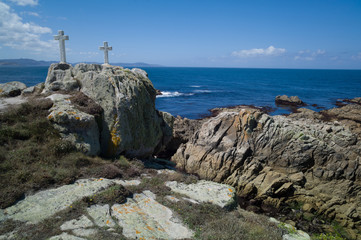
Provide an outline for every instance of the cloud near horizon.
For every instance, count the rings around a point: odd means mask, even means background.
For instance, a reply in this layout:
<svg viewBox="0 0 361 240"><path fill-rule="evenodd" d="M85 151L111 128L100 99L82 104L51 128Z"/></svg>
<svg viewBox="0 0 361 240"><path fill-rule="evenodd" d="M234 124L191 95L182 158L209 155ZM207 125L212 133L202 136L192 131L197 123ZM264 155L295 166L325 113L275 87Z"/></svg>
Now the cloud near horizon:
<svg viewBox="0 0 361 240"><path fill-rule="evenodd" d="M247 50L233 51L231 55L233 56L240 57L247 57L266 56L278 56L286 52L286 49L282 48L276 48L273 46L269 46L269 47L264 49L260 48L255 48Z"/></svg>
<svg viewBox="0 0 361 240"><path fill-rule="evenodd" d="M10 8L10 6L0 1L0 20L3 24L0 25L0 46L4 46L20 50L29 50L35 52L47 52L57 46L56 45L55 41L44 41L40 39L41 35L46 34L51 34L52 30L47 27L43 27L31 22L24 22L22 18ZM21 0L15 1L14 2L19 2L25 3L36 2L38 1L25 1L27 0L19 1Z"/></svg>
<svg viewBox="0 0 361 240"><path fill-rule="evenodd" d="M38 5L38 0L9 0L12 2L20 6L28 6L26 5L34 6Z"/></svg>
<svg viewBox="0 0 361 240"><path fill-rule="evenodd" d="M325 54L327 52L324 50L319 49L316 51L304 50L299 51L297 55L294 58L294 60L298 60L311 61L315 60L318 56L321 56Z"/></svg>

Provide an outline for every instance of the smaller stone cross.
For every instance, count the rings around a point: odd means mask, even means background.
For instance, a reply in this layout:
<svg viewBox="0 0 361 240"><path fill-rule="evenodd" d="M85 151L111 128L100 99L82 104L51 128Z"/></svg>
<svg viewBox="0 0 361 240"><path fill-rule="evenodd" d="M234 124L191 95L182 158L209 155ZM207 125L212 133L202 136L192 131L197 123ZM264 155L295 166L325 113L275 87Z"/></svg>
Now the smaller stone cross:
<svg viewBox="0 0 361 240"><path fill-rule="evenodd" d="M113 50L112 49L112 47L108 47L108 42L105 41L103 44L105 45L101 47L98 48L103 51L104 51L104 63L105 65L109 65L108 52L109 51Z"/></svg>
<svg viewBox="0 0 361 240"><path fill-rule="evenodd" d="M59 41L60 55L60 63L66 63L66 59L65 46L65 40L69 40L69 36L65 35L63 30L59 30L58 33L58 35L54 36L54 40L58 40Z"/></svg>

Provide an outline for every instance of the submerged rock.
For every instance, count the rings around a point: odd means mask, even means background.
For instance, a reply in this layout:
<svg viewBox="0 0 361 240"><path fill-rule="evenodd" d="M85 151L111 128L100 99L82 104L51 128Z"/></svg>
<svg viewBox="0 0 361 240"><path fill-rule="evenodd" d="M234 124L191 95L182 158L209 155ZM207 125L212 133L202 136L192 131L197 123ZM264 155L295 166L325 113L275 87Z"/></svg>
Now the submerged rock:
<svg viewBox="0 0 361 240"><path fill-rule="evenodd" d="M306 104L297 96L293 96L289 97L286 95L277 95L275 99L275 103L279 105L283 105L298 106L305 106Z"/></svg>

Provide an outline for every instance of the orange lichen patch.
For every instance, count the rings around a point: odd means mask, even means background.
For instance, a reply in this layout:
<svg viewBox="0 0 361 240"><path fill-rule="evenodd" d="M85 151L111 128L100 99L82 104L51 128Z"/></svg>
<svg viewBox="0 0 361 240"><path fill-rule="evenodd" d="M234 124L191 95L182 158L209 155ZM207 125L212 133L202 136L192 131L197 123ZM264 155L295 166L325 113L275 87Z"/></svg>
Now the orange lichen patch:
<svg viewBox="0 0 361 240"><path fill-rule="evenodd" d="M0 88L0 93L3 92L3 89Z"/></svg>
<svg viewBox="0 0 361 240"><path fill-rule="evenodd" d="M60 115L64 112L58 112L58 115Z"/></svg>
<svg viewBox="0 0 361 240"><path fill-rule="evenodd" d="M141 232L137 230L135 230L136 234L140 234Z"/></svg>
<svg viewBox="0 0 361 240"><path fill-rule="evenodd" d="M231 192L233 192L233 190L231 188L227 189Z"/></svg>
<svg viewBox="0 0 361 240"><path fill-rule="evenodd" d="M54 118L53 115L49 115L48 118L50 120Z"/></svg>
<svg viewBox="0 0 361 240"><path fill-rule="evenodd" d="M76 120L80 120L80 117L75 117Z"/></svg>
<svg viewBox="0 0 361 240"><path fill-rule="evenodd" d="M107 226L110 222L108 219L106 222Z"/></svg>
<svg viewBox="0 0 361 240"><path fill-rule="evenodd" d="M155 229L149 226L147 226L147 229L151 231L155 231L153 230Z"/></svg>
<svg viewBox="0 0 361 240"><path fill-rule="evenodd" d="M69 115L75 115L77 113L75 112L68 112Z"/></svg>
<svg viewBox="0 0 361 240"><path fill-rule="evenodd" d="M108 145L108 150L107 152L109 156L111 156L115 155L122 140L120 136L119 136L117 131L117 127L116 127L118 123L117 114L115 114L114 119L114 124L112 128L111 127L110 136L111 134Z"/></svg>

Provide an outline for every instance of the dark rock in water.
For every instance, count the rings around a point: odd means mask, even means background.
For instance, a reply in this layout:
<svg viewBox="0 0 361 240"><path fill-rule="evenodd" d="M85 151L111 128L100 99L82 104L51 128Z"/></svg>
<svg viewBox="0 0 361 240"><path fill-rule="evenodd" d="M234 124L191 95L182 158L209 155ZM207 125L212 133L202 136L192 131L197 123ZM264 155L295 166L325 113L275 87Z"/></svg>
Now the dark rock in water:
<svg viewBox="0 0 361 240"><path fill-rule="evenodd" d="M163 95L163 94L160 90L156 89L156 95L158 96L159 95Z"/></svg>
<svg viewBox="0 0 361 240"><path fill-rule="evenodd" d="M11 82L9 82L2 84L0 84L0 97L15 97L21 94L21 93L25 88L26 90L26 85L23 83L15 81Z"/></svg>
<svg viewBox="0 0 361 240"><path fill-rule="evenodd" d="M279 209L284 203L299 202L310 205L309 209L328 218L340 222L347 230L361 232L361 105L351 104L340 108L317 112L301 108L298 113L291 114L287 116L270 116L255 109L247 108L242 109L238 112L224 110L215 117L207 119L193 134L188 142L181 145L172 159L177 163L177 167L189 173L198 174L201 178L229 184L235 187L240 197L249 200L253 199L262 202L261 206L272 206Z"/></svg>
<svg viewBox="0 0 361 240"><path fill-rule="evenodd" d="M283 96L278 95L275 99L275 103L278 105L285 105L298 107L296 106L306 106L306 104L297 96L293 96L289 97L286 95L281 95Z"/></svg>
<svg viewBox="0 0 361 240"><path fill-rule="evenodd" d="M358 98L351 99L347 99L343 100L344 102L357 104L361 105L361 97L356 97Z"/></svg>

